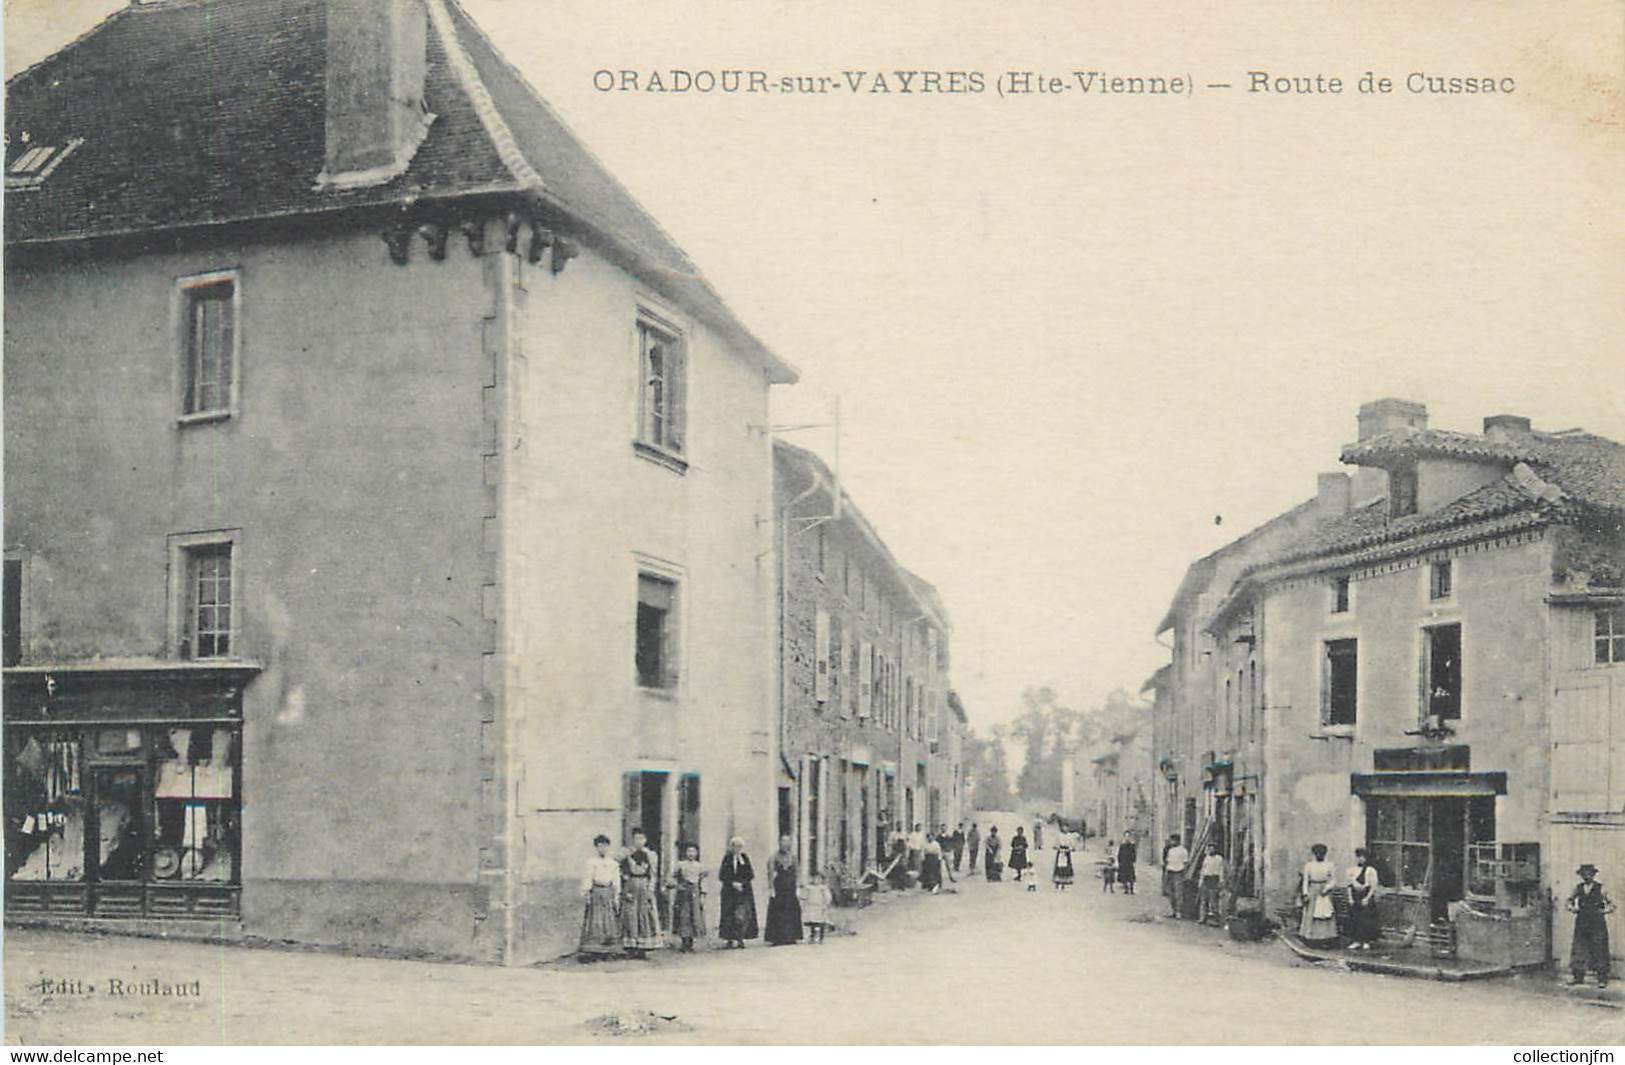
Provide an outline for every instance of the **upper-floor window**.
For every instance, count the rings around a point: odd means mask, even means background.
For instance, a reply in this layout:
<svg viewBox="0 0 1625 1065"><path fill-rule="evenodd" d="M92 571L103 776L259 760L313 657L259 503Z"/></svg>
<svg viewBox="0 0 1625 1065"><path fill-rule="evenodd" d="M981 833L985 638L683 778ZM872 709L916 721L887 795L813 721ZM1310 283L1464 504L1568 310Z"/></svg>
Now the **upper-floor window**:
<svg viewBox="0 0 1625 1065"><path fill-rule="evenodd" d="M678 677L677 665L676 582L668 578L642 572L638 579L638 598L636 615L635 664L638 684L641 688L670 691L677 687Z"/></svg>
<svg viewBox="0 0 1625 1065"><path fill-rule="evenodd" d="M1452 562L1448 560L1440 560L1432 563L1430 567L1429 586L1429 599L1434 600L1441 600L1450 598L1452 594L1453 582Z"/></svg>
<svg viewBox="0 0 1625 1065"><path fill-rule="evenodd" d="M1334 579L1332 583L1332 598L1331 613L1347 613L1350 609L1350 577L1343 576Z"/></svg>
<svg viewBox="0 0 1625 1065"><path fill-rule="evenodd" d="M681 455L684 451L684 436L686 380L686 362L683 343L677 331L644 316L637 323L641 380L640 421L639 442L672 455Z"/></svg>
<svg viewBox="0 0 1625 1065"><path fill-rule="evenodd" d="M235 611L233 561L233 545L227 541L193 545L184 549L183 624L180 650L182 657L194 659L228 658L233 654Z"/></svg>
<svg viewBox="0 0 1625 1065"><path fill-rule="evenodd" d="M1322 720L1325 725L1350 726L1356 724L1358 676L1357 639L1338 639L1325 642L1322 693Z"/></svg>
<svg viewBox="0 0 1625 1065"><path fill-rule="evenodd" d="M1414 465L1389 470L1389 517L1399 517L1415 514L1417 510L1419 485L1417 471Z"/></svg>
<svg viewBox="0 0 1625 1065"><path fill-rule="evenodd" d="M1461 628L1458 624L1424 628L1423 670L1424 713L1445 720L1459 720L1462 711Z"/></svg>
<svg viewBox="0 0 1625 1065"><path fill-rule="evenodd" d="M1596 610L1594 616L1595 660L1597 664L1612 664L1625 663L1625 606L1611 606Z"/></svg>
<svg viewBox="0 0 1625 1065"><path fill-rule="evenodd" d="M183 307L183 383L182 418L200 420L229 416L237 407L238 367L238 277L233 271L182 279L180 291Z"/></svg>

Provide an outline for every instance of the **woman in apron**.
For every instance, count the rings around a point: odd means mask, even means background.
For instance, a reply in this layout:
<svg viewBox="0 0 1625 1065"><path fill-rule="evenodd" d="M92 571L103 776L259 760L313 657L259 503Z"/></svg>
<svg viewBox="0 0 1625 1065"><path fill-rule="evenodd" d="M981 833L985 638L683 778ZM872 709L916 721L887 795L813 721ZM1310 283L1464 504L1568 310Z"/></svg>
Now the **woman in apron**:
<svg viewBox="0 0 1625 1065"><path fill-rule="evenodd" d="M1331 863L1326 860L1327 846L1318 843L1310 847L1314 858L1304 866L1301 874L1303 907L1299 935L1308 944L1336 942L1337 934L1335 911L1330 894L1335 881L1335 872Z"/></svg>

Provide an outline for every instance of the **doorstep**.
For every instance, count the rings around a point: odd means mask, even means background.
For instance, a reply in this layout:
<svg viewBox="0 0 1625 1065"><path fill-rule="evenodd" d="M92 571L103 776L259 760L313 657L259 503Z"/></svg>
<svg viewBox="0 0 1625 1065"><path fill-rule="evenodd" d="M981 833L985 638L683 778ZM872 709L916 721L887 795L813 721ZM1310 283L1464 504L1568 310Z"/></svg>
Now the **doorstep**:
<svg viewBox="0 0 1625 1065"><path fill-rule="evenodd" d="M1279 937L1295 955L1306 960L1321 962L1327 961L1341 963L1354 972L1370 972L1454 982L1509 976L1516 971L1512 967L1450 958L1435 958L1421 951L1405 951L1396 953L1370 952L1353 952L1337 948L1312 947L1294 934L1282 932Z"/></svg>

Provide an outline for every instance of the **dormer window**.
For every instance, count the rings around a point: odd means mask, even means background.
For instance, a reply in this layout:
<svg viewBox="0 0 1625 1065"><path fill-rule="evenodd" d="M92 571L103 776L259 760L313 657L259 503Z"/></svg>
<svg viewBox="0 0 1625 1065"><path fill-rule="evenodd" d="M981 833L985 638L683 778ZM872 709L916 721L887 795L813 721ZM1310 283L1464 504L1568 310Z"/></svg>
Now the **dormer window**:
<svg viewBox="0 0 1625 1065"><path fill-rule="evenodd" d="M1396 518L1416 514L1418 504L1418 481L1417 470L1414 464L1389 470L1389 518Z"/></svg>
<svg viewBox="0 0 1625 1065"><path fill-rule="evenodd" d="M4 184L7 189L18 190L36 187L43 183L66 158L85 141L81 138L74 138L61 145L42 145L30 144L26 132L22 135L23 149L11 162L6 171Z"/></svg>

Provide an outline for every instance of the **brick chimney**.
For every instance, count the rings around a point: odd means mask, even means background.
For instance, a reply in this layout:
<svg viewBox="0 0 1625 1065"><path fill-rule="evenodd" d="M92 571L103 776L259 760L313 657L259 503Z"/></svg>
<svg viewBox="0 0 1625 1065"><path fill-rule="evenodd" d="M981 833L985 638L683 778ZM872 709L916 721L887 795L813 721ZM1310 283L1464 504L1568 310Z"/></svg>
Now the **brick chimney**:
<svg viewBox="0 0 1625 1065"><path fill-rule="evenodd" d="M1328 521L1347 514L1350 510L1352 497L1352 481L1348 474L1340 471L1319 474L1317 480L1316 512L1321 521Z"/></svg>
<svg viewBox="0 0 1625 1065"><path fill-rule="evenodd" d="M1510 414L1502 414L1486 417L1483 422L1483 434L1487 437L1499 440L1507 440L1529 436L1532 432L1532 423L1529 418Z"/></svg>
<svg viewBox="0 0 1625 1065"><path fill-rule="evenodd" d="M1393 398L1383 398L1363 404L1357 412L1358 441L1362 442L1380 435L1402 429L1427 429L1428 416L1426 406L1417 402ZM1351 502L1353 506L1364 506L1387 495L1387 473L1382 469L1360 466L1355 474Z"/></svg>
<svg viewBox="0 0 1625 1065"><path fill-rule="evenodd" d="M327 0L325 166L317 181L320 186L353 187L384 183L406 170L433 117L425 112L423 97L426 73L427 13L421 0Z"/></svg>

